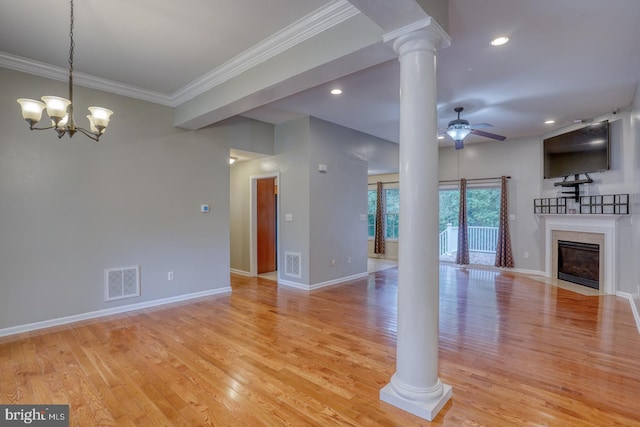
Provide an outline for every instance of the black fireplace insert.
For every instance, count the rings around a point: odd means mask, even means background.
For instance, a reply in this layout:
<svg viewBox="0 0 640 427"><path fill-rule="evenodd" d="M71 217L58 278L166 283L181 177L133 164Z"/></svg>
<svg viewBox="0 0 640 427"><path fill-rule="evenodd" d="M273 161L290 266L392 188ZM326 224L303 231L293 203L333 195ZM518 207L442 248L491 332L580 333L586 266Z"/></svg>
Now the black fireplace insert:
<svg viewBox="0 0 640 427"><path fill-rule="evenodd" d="M564 280L586 286L595 289L599 289L599 245L595 244L569 241L558 240L558 279Z"/></svg>

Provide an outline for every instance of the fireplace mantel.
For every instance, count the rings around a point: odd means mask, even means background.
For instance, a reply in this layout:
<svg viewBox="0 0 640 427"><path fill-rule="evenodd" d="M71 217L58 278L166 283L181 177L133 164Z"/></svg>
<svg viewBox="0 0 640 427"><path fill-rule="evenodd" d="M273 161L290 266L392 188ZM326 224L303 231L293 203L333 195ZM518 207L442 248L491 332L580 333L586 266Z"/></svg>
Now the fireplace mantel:
<svg viewBox="0 0 640 427"><path fill-rule="evenodd" d="M537 214L545 219L545 270L546 276L551 278L553 269L552 263L554 247L552 235L553 231L559 231L578 232L602 234L604 238L604 267L603 282L600 287L601 293L611 295L616 293L616 282L617 260L616 253L617 221L627 215L609 215L603 214L599 215L577 214Z"/></svg>

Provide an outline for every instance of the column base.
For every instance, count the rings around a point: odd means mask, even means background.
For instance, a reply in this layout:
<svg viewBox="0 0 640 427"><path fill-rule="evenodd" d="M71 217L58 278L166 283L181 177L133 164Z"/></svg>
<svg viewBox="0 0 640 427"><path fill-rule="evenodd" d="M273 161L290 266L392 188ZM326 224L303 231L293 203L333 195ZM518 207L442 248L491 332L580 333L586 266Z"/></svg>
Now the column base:
<svg viewBox="0 0 640 427"><path fill-rule="evenodd" d="M391 382L381 389L380 394L380 399L385 402L431 422L452 396L452 387L442 383L442 393L440 396L432 397L425 401L421 400L413 400L400 396L394 389Z"/></svg>

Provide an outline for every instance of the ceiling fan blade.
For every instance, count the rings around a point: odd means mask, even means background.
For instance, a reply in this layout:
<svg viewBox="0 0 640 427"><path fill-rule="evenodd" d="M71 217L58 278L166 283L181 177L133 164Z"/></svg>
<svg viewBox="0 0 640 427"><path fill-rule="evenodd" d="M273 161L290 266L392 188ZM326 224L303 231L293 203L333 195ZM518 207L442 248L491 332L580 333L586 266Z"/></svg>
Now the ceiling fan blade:
<svg viewBox="0 0 640 427"><path fill-rule="evenodd" d="M473 129L471 131L472 135L473 134L493 139L501 141L504 141L507 137L491 133Z"/></svg>
<svg viewBox="0 0 640 427"><path fill-rule="evenodd" d="M493 127L493 125L488 123L477 123L475 124L470 124L471 128L482 128Z"/></svg>

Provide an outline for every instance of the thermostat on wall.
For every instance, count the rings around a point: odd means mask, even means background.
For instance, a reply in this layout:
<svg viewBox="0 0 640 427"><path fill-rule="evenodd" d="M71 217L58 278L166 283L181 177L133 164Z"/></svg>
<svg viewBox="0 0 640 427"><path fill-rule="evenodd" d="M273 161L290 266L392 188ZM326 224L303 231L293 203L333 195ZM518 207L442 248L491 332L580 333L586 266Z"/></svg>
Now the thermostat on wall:
<svg viewBox="0 0 640 427"><path fill-rule="evenodd" d="M202 204L200 208L202 214L203 213L208 213L209 211L209 205L205 204Z"/></svg>

